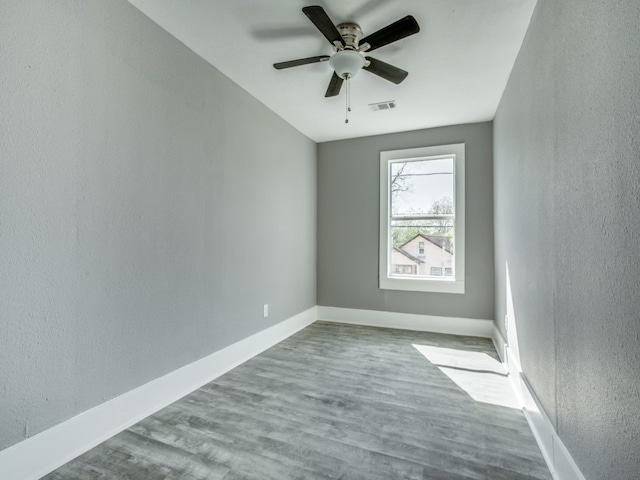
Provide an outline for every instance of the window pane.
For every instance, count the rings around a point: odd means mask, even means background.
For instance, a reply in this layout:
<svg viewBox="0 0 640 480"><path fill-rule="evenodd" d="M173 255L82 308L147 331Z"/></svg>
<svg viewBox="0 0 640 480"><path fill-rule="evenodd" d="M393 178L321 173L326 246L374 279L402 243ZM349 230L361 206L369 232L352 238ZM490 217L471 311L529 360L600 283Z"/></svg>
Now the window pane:
<svg viewBox="0 0 640 480"><path fill-rule="evenodd" d="M443 159L398 162L392 162L390 168L391 216L417 216L431 214L454 214L454 177L453 173L454 163L453 157Z"/></svg>
<svg viewBox="0 0 640 480"><path fill-rule="evenodd" d="M416 219L414 220L392 220L390 229L391 245L391 259L390 276L410 276L436 278L453 277L454 257L454 219Z"/></svg>
<svg viewBox="0 0 640 480"><path fill-rule="evenodd" d="M380 152L380 220L379 289L452 293L464 293L465 287L464 253L465 249L465 217L464 184L465 144L453 144Z"/></svg>

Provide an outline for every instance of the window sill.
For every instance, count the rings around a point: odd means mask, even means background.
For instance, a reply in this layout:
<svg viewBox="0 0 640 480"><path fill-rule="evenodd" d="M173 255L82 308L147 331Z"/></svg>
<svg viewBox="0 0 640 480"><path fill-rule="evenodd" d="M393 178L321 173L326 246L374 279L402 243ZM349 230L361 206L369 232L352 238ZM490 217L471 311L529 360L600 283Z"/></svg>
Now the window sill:
<svg viewBox="0 0 640 480"><path fill-rule="evenodd" d="M439 293L465 294L465 288L464 281L458 280L436 280L386 277L388 278L381 278L379 284L379 289L390 290L411 291Z"/></svg>

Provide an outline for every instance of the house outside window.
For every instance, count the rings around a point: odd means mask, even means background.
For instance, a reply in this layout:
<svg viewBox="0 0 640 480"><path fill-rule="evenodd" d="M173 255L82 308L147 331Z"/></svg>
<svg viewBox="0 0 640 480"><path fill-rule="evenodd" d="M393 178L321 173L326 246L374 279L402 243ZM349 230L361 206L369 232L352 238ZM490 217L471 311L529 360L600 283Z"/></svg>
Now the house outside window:
<svg viewBox="0 0 640 480"><path fill-rule="evenodd" d="M398 274L405 275L414 275L416 274L415 267L416 266L410 265L394 265L394 272Z"/></svg>
<svg viewBox="0 0 640 480"><path fill-rule="evenodd" d="M443 272L443 267L430 267L430 275L433 276L442 276Z"/></svg>
<svg viewBox="0 0 640 480"><path fill-rule="evenodd" d="M400 290L450 293L464 293L464 170L465 152L464 143L414 149L380 152L380 288Z"/></svg>

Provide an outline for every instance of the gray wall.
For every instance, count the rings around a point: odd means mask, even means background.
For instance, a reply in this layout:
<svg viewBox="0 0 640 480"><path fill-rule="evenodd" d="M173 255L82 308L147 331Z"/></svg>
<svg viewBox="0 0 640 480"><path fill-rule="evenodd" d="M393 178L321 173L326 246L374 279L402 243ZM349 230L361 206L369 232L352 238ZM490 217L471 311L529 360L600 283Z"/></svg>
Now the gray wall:
<svg viewBox="0 0 640 480"><path fill-rule="evenodd" d="M489 319L494 317L492 151L492 124L488 122L321 143L318 147L318 262L317 267L318 305L443 316ZM466 291L465 295L382 290L378 289L379 199L379 151L466 142Z"/></svg>
<svg viewBox="0 0 640 480"><path fill-rule="evenodd" d="M540 0L494 123L495 170L496 294L496 320L503 333L507 301L512 300L522 367L559 434L588 479L636 479L640 470L640 231L640 28L640 1L605 2L593 0ZM512 296L507 299L507 264Z"/></svg>
<svg viewBox="0 0 640 480"><path fill-rule="evenodd" d="M315 305L316 177L316 144L306 138L123 0L0 1L0 302L0 450L70 417ZM262 303L270 303L270 318L262 319Z"/></svg>

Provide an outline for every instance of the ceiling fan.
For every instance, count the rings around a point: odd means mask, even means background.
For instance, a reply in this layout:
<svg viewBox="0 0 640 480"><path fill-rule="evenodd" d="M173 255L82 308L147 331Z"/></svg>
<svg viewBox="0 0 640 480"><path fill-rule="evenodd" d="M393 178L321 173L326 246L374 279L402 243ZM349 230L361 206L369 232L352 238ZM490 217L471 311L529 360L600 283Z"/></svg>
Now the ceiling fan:
<svg viewBox="0 0 640 480"><path fill-rule="evenodd" d="M334 71L324 97L337 96L340 92L344 81L350 79L363 69L395 84L399 84L407 77L408 72L364 54L419 32L419 25L413 16L407 16L365 37L359 25L353 22L347 22L335 25L321 6L308 6L301 9L304 13L333 46L335 52L331 55L322 55L277 63L273 65L277 70L304 65L328 61Z"/></svg>

